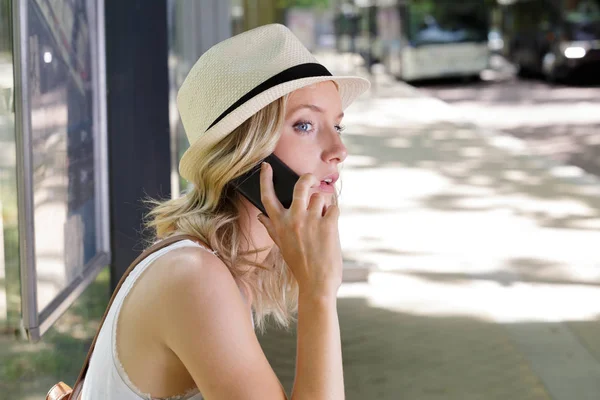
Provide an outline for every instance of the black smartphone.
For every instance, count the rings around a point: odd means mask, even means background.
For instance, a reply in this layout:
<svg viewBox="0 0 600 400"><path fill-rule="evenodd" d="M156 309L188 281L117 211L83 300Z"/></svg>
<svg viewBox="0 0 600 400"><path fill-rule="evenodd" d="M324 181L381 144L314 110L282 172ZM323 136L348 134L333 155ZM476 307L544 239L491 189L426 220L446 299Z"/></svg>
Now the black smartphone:
<svg viewBox="0 0 600 400"><path fill-rule="evenodd" d="M299 178L297 174L281 160L272 153L263 161L269 163L273 171L273 184L276 196L284 207L289 208L292 202L294 187ZM260 182L260 174L261 162L256 166L245 174L233 180L231 185L238 191L263 213L268 216L261 199Z"/></svg>

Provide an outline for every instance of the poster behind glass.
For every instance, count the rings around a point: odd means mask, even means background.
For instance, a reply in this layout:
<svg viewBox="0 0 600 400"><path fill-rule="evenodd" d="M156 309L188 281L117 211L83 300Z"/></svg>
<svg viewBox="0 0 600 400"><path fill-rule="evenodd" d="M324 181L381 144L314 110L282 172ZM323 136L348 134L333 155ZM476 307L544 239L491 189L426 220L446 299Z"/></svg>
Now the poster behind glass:
<svg viewBox="0 0 600 400"><path fill-rule="evenodd" d="M51 313L73 288L68 287L83 276L92 261L98 256L102 243L98 239L99 225L98 176L99 163L97 146L101 144L98 122L98 68L94 66L97 36L94 5L96 0L29 0L27 12L28 82L30 117L31 168L33 191L33 212L35 228L35 269L37 310L41 315Z"/></svg>

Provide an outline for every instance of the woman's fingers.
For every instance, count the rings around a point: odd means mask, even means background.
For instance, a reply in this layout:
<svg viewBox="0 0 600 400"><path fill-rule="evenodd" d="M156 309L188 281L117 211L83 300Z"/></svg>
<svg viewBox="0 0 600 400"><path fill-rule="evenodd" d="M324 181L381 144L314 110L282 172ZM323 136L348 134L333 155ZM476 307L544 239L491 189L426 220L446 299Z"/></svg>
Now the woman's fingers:
<svg viewBox="0 0 600 400"><path fill-rule="evenodd" d="M340 215L340 211L338 206L334 204L328 206L324 216L325 219L337 221L338 220Z"/></svg>
<svg viewBox="0 0 600 400"><path fill-rule="evenodd" d="M324 213L325 199L323 195L319 193L315 193L311 196L308 208L310 214L317 217L322 217Z"/></svg>
<svg viewBox="0 0 600 400"><path fill-rule="evenodd" d="M283 207L277 197L274 190L272 174L272 170L271 166L267 163L263 162L261 166L260 177L261 203L262 202L268 215L272 217L281 213L283 209Z"/></svg>
<svg viewBox="0 0 600 400"><path fill-rule="evenodd" d="M293 213L304 212L307 210L309 201L309 194L312 187L319 184L319 180L312 174L308 173L301 176L296 183L294 188L293 199L290 209Z"/></svg>

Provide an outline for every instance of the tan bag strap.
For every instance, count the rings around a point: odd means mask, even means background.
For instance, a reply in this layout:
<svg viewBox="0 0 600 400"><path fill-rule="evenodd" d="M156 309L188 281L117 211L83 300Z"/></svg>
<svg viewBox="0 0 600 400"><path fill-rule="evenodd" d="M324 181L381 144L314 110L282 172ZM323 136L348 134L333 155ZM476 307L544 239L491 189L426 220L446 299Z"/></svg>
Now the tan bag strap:
<svg viewBox="0 0 600 400"><path fill-rule="evenodd" d="M188 239L199 243L208 248L211 248L204 244L196 237L190 235L180 234L169 237L158 242L143 251L131 264L122 276L107 305L105 312L88 352L85 361L73 388L73 392L71 393L70 400L77 400L81 392L83 380L88 370L90 359L96 343L100 330L103 325L107 315L114 300L122 285L135 266L148 256L153 253L162 249L176 242Z"/></svg>

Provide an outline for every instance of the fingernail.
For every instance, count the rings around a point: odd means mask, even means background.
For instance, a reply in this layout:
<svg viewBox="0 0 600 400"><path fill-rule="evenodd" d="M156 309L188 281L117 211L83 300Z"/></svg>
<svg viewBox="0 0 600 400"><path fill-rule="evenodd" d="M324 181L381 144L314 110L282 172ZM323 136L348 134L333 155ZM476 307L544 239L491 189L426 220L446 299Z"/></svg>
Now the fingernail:
<svg viewBox="0 0 600 400"><path fill-rule="evenodd" d="M262 222L261 219L261 218L263 214L261 213L260 212L257 216L258 220Z"/></svg>

